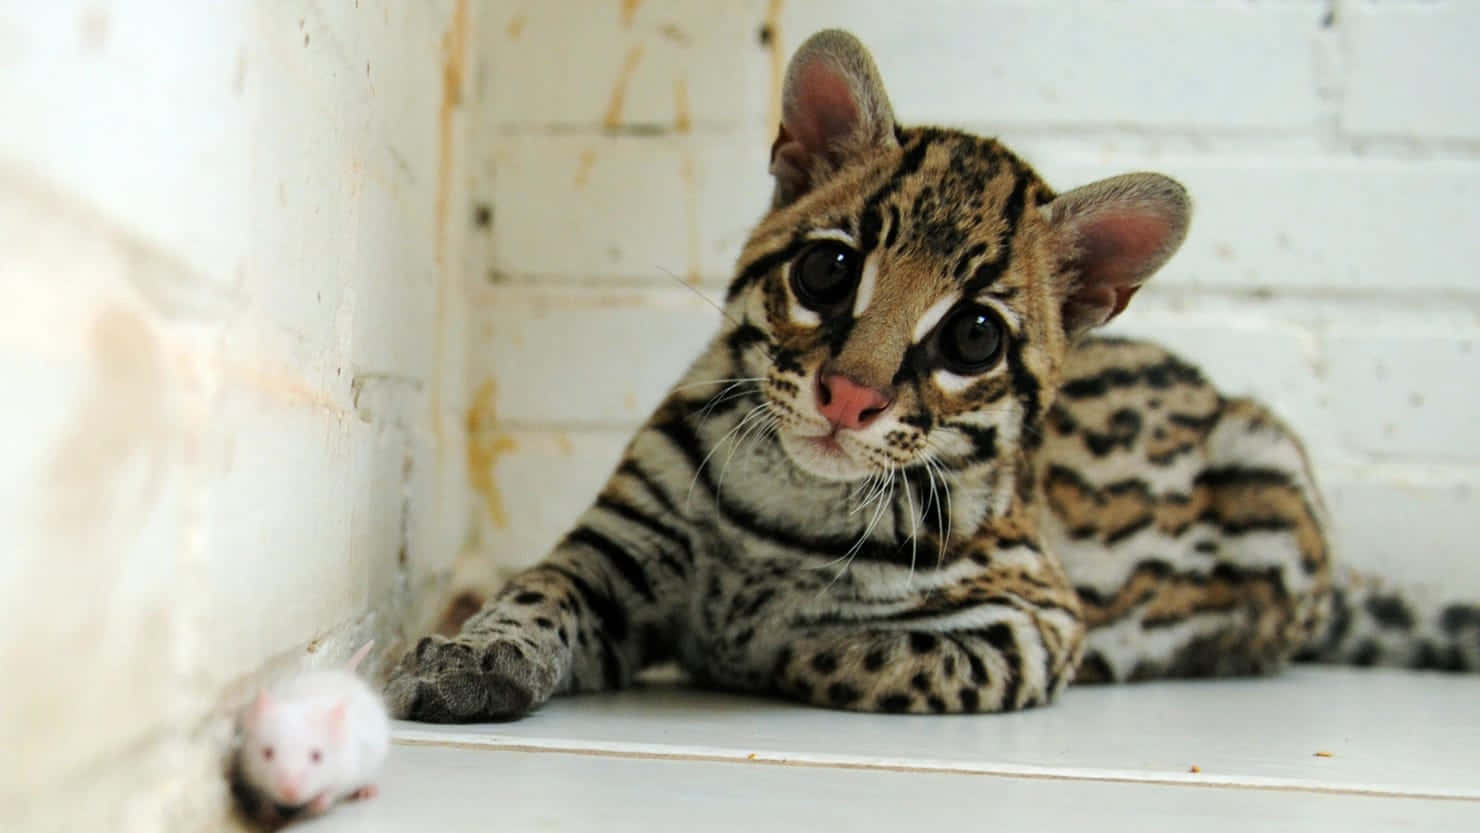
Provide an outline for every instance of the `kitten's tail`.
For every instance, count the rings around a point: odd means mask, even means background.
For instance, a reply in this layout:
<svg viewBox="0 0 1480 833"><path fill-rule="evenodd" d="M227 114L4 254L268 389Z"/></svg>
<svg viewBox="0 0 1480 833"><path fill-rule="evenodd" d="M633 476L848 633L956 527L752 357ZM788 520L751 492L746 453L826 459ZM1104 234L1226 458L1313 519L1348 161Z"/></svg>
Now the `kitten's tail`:
<svg viewBox="0 0 1480 833"><path fill-rule="evenodd" d="M1480 673L1480 603L1448 597L1434 588L1394 587L1383 581L1351 570L1339 570L1334 577L1331 614L1325 630L1297 657L1297 661L1317 662L1364 666L1374 665Z"/></svg>

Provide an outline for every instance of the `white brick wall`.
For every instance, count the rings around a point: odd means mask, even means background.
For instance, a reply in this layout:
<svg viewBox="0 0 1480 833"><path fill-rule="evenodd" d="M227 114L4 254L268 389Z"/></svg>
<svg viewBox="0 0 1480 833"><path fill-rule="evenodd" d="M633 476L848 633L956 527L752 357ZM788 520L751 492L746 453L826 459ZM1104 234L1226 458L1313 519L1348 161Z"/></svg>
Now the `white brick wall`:
<svg viewBox="0 0 1480 833"><path fill-rule="evenodd" d="M764 173L783 63L799 40L825 24L851 27L874 48L902 117L999 133L1062 187L1125 169L1158 168L1185 180L1200 204L1188 246L1116 328L1160 338L1200 361L1232 391L1262 395L1308 436L1349 562L1480 591L1479 397L1470 366L1480 328L1480 198L1480 84L1470 52L1480 21L1476 3L1142 0L1096 3L707 0L515 0L195 5L152 0L0 0L0 375L6 394L0 413L1 664L16 684L0 687L0 829L196 830L223 805L215 768L223 716L265 667L336 661L366 633L392 640L416 589L435 585L459 553L502 570L537 560L593 495L633 428L710 334L718 313L675 277L717 296L770 188Z"/></svg>
<svg viewBox="0 0 1480 833"><path fill-rule="evenodd" d="M162 0L16 2L0 3L0 402L0 662L8 682L0 690L0 830L222 830L226 803L218 768L224 719L265 665L339 662L369 634L390 648L415 590L447 571L466 531L463 262L467 181L457 84L470 52L454 2L184 4Z"/></svg>
<svg viewBox="0 0 1480 833"><path fill-rule="evenodd" d="M1480 99L1471 46L1480 30L1480 5L1463 2L1147 2L1046 4L984 0L926 3L654 0L597 7L577 0L498 4L481 36L487 52L479 128L495 218L488 243L492 266L470 312L472 384L491 392L481 428L504 521L482 514L480 546L506 567L537 560L586 502L618 455L628 433L708 336L718 314L672 278L698 279L710 295L720 294L742 240L767 200L766 166L779 73L795 44L823 25L851 28L873 49L902 121L948 123L1002 136L1062 188L1126 170L1156 169L1183 179L1198 203L1186 247L1116 326L1118 332L1157 337L1202 363L1227 389L1266 398L1306 436L1328 494L1344 559L1397 576L1480 589L1480 559L1471 558L1480 529L1480 394L1470 362L1480 331L1480 158L1474 102Z"/></svg>

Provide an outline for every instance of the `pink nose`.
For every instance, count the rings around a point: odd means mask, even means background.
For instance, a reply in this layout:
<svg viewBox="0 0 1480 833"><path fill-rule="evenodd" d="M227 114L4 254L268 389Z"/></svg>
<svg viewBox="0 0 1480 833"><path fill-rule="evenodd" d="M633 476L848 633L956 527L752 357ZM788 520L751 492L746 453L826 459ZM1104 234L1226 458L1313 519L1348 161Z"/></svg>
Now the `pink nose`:
<svg viewBox="0 0 1480 833"><path fill-rule="evenodd" d="M872 423L893 402L889 396L872 388L859 384L842 375L832 374L818 376L817 395L820 413L835 426L855 430L863 428Z"/></svg>
<svg viewBox="0 0 1480 833"><path fill-rule="evenodd" d="M279 784L279 794L281 798L285 803L292 804L297 802L299 798L299 792L298 787L294 784Z"/></svg>

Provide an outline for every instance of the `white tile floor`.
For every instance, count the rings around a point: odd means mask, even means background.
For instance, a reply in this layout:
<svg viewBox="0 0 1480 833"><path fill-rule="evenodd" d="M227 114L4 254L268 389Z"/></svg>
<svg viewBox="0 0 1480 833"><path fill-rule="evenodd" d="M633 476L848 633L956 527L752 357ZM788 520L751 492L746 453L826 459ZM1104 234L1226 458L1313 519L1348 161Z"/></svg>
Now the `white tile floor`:
<svg viewBox="0 0 1480 833"><path fill-rule="evenodd" d="M1365 831L1369 830L1480 831L1480 677L1302 668L1272 679L1072 689L1055 707L1012 715L955 717L870 716L816 710L784 703L660 687L617 694L562 698L520 722L456 727L400 723L380 797L302 827L312 833L344 831L650 831L913 830L958 823L966 829L1027 830Z"/></svg>

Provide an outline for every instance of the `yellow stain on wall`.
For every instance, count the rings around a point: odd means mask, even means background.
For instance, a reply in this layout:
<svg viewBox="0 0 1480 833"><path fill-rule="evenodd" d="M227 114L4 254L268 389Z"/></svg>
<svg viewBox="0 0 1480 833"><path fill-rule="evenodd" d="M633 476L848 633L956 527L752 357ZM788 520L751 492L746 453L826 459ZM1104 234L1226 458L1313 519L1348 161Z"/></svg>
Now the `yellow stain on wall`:
<svg viewBox="0 0 1480 833"><path fill-rule="evenodd" d="M643 47L639 45L630 49L619 72L609 100L608 107L603 120L604 128L613 129L620 127L622 123L622 112L628 87L643 54Z"/></svg>
<svg viewBox="0 0 1480 833"><path fill-rule="evenodd" d="M584 188L589 181L589 177L596 160L596 151L590 147L582 151L579 158L578 166L572 182L573 187L578 190Z"/></svg>
<svg viewBox="0 0 1480 833"><path fill-rule="evenodd" d="M771 64L770 111L768 130L775 130L780 123L781 111L781 99L785 68L785 56L781 40L781 30L782 0L769 0L768 7L763 22L771 34L768 46Z"/></svg>
<svg viewBox="0 0 1480 833"><path fill-rule="evenodd" d="M681 77L674 80L675 113L674 124L674 132L681 134L686 134L690 132L692 127L692 122L688 97L686 78Z"/></svg>
<svg viewBox="0 0 1480 833"><path fill-rule="evenodd" d="M495 470L499 457L516 450L516 444L511 436L498 430L495 409L495 380L488 380L479 387L474 395L466 417L466 427L468 439L467 458L469 480L475 492L481 496L490 519L496 528L508 528L508 517L495 477Z"/></svg>
<svg viewBox="0 0 1480 833"><path fill-rule="evenodd" d="M637 11L643 0L621 0L621 22L624 27L629 27L633 21Z"/></svg>
<svg viewBox="0 0 1480 833"><path fill-rule="evenodd" d="M440 265L444 259L453 156L454 112L461 106L469 25L468 0L458 0L448 27L443 36L442 96L438 116L438 137L439 141L436 208L437 260Z"/></svg>

